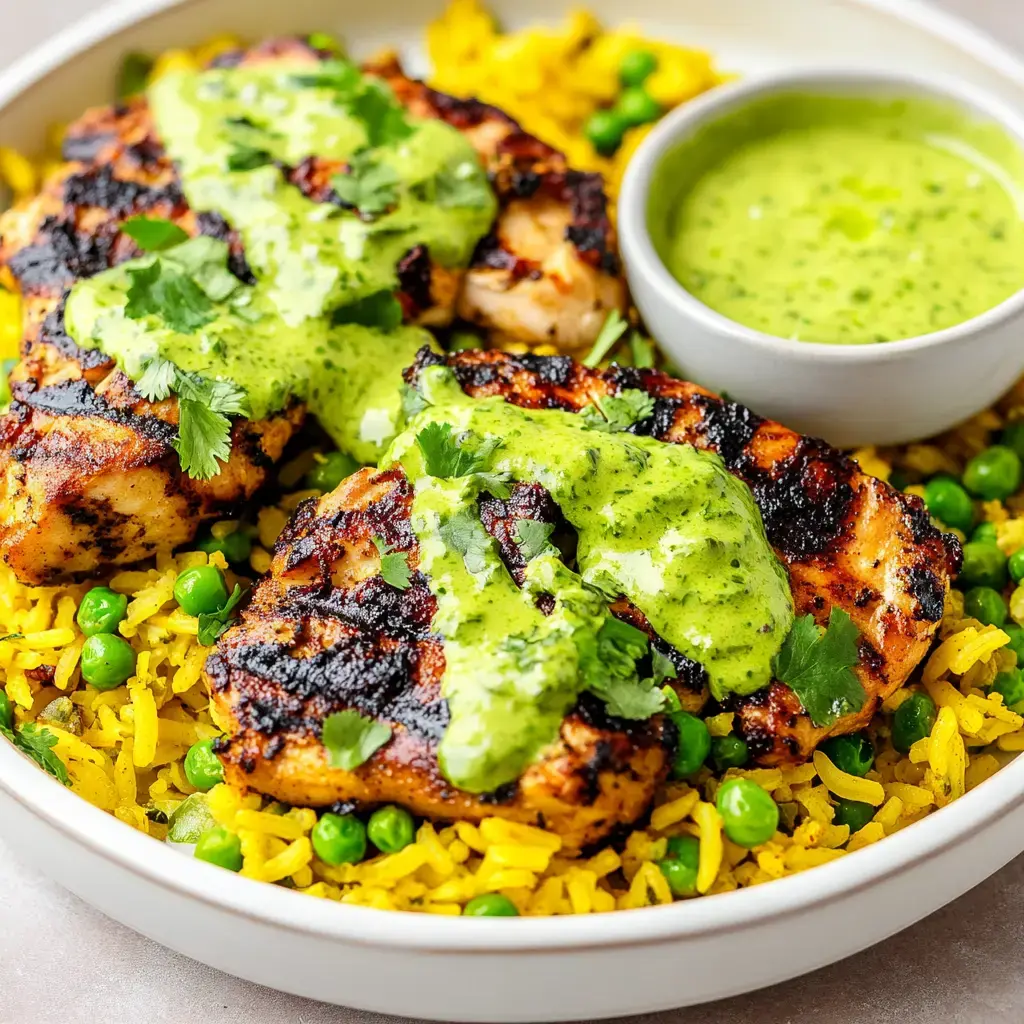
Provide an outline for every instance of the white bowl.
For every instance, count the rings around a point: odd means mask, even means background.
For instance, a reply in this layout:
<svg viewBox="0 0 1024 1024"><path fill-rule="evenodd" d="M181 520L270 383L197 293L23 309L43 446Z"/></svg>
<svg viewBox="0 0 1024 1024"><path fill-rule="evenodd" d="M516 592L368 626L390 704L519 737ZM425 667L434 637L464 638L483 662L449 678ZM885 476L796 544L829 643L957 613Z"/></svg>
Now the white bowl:
<svg viewBox="0 0 1024 1024"><path fill-rule="evenodd" d="M0 741L0 832L13 851L107 914L175 950L240 977L308 997L385 1013L454 1021L578 1020L654 1011L716 999L784 980L847 956L913 923L980 882L1024 848L1024 760L1014 762L962 800L884 841L822 868L753 889L646 910L562 919L451 919L382 912L330 903L243 878L182 856L94 808L43 774L9 745ZM316 27L346 35L362 53L388 42L399 42L414 57L423 19L441 7L441 0L393 0L372 5L350 0L129 0L66 31L0 77L0 140L30 150L41 145L46 127L110 96L118 58L128 49L156 50L197 41L212 32L241 27L249 36ZM587 0L606 23L637 18L671 38L713 47L727 66L749 69L793 66L812 57L955 71L1024 101L1024 66L970 27L911 0L781 0L703 0ZM550 0L491 0L500 20L513 26L552 15ZM130 972L96 968L131 985Z"/></svg>
<svg viewBox="0 0 1024 1024"><path fill-rule="evenodd" d="M959 423L994 402L1024 371L1024 289L985 313L952 328L909 339L862 345L826 344L780 338L746 327L709 308L688 292L667 270L652 241L650 227L659 166L701 129L758 99L787 93L934 98L958 105L976 120L998 124L1024 149L1024 118L996 97L957 79L899 72L807 69L752 78L711 92L669 114L640 145L627 171L620 196L619 227L623 255L634 300L648 328L681 368L684 376L749 405L758 412L841 447L902 443L930 436Z"/></svg>

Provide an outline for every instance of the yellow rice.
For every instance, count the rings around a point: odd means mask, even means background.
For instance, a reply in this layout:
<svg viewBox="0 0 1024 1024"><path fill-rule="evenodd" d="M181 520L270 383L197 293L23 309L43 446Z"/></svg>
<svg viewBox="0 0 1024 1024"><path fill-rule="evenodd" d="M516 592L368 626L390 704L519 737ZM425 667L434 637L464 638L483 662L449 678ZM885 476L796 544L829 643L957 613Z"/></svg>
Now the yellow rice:
<svg viewBox="0 0 1024 1024"><path fill-rule="evenodd" d="M658 794L647 825L587 857L565 853L556 834L493 817L479 823L421 824L412 846L356 865L328 866L314 857L310 837L317 813L307 808L287 808L222 784L209 791L208 805L216 821L241 837L243 875L339 902L455 916L479 893L503 892L525 916L601 912L672 902L672 894L658 866L671 836L687 834L699 838L698 890L701 896L756 885L846 856L921 819L988 779L1010 754L1024 750L1024 720L987 689L998 672L1016 665L1006 632L964 617L962 594L950 593L935 646L910 685L890 697L869 728L878 756L864 779L841 772L819 751L811 764L773 769L729 769L720 779L705 767L691 783L669 781ZM45 718L76 794L159 841L167 835L166 817L193 791L182 766L190 744L220 734L200 678L206 650L197 641L197 622L174 605L171 585L179 570L208 562L227 568L220 555L186 552L80 585L29 588L0 566L0 634L22 634L0 643L0 676L19 725L36 720L56 697L69 695L76 713L62 727ZM532 131L567 152L574 165L603 171L615 183L643 129L633 131L615 160L600 159L578 133L583 119L613 97L620 55L639 44L656 50L661 69L648 86L668 108L719 82L709 54L644 39L632 28L603 29L586 11L574 12L562 27L501 35L476 0L455 0L427 34L438 88L499 103ZM885 451L864 448L854 454L865 470L886 480L897 470L916 483L937 472L958 472L1007 420L1024 417L1024 384L1016 386L1000 405L936 441ZM78 661L84 639L74 620L78 602L89 587L103 581L131 598L120 631L137 652L137 673L123 686L103 693L82 685ZM775 797L786 829L750 851L727 839L713 799L723 778L747 777ZM932 733L902 756L890 744L891 715L915 688L927 691L940 710ZM294 493L260 512L250 564L254 574L266 571L275 538L303 493ZM989 502L981 510L1007 554L1024 546L1024 491L1003 503ZM0 148L0 177L16 195L30 194L39 180L38 168L11 150ZM21 329L18 296L0 288L0 359L16 355ZM197 49L165 52L152 74L197 65L238 42L232 37L219 37ZM872 820L855 834L835 823L831 792L878 808ZM733 717L725 713L707 720L713 735L728 735ZM1024 626L1024 587L1010 601L1011 617ZM303 469L283 468L282 481L294 487ZM235 523L215 524L214 536L229 534Z"/></svg>

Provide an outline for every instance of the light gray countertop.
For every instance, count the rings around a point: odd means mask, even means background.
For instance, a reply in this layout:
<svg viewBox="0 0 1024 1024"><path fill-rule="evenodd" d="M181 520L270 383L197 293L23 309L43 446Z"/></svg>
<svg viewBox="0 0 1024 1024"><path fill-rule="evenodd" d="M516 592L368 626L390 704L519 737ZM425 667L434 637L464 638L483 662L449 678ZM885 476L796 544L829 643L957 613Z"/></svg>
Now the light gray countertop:
<svg viewBox="0 0 1024 1024"><path fill-rule="evenodd" d="M331 1022L374 1024L384 1019L284 995L228 976L179 956L111 921L12 856L0 842L0 1024L95 1024L101 1020L139 1024L327 1024ZM683 1021L704 1024L1019 1024L1024 1018L1024 856L949 907L873 949L784 986L700 1008L636 1019L655 1024ZM1024 49L1024 5L1021 0L941 0L942 5L977 21L1004 42ZM100 5L100 0L33 0L45 10L33 14L39 36ZM0 65L15 57L27 34L0 32ZM0 0L0 22L17 19L24 0Z"/></svg>

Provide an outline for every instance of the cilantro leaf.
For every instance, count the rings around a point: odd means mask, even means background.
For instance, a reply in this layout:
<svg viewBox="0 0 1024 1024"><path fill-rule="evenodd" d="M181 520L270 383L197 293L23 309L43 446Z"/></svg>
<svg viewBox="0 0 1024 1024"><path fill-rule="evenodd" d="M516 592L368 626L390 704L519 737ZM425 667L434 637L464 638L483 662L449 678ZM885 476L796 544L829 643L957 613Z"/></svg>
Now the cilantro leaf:
<svg viewBox="0 0 1024 1024"><path fill-rule="evenodd" d="M402 305L392 291L382 290L335 310L331 317L333 325L354 324L377 328L386 332L391 332L401 325L403 318Z"/></svg>
<svg viewBox="0 0 1024 1024"><path fill-rule="evenodd" d="M162 255L161 259L187 273L210 300L217 302L225 300L241 287L241 282L228 268L230 250L226 242L203 235L192 238Z"/></svg>
<svg viewBox="0 0 1024 1024"><path fill-rule="evenodd" d="M665 680L677 677L677 670L675 664L670 657L661 652L657 647L652 645L651 650L653 677L655 684L659 685L665 682Z"/></svg>
<svg viewBox="0 0 1024 1024"><path fill-rule="evenodd" d="M231 424L227 417L213 410L201 401L179 398L179 435L171 443L178 455L181 468L194 479L207 480L221 472L218 462L227 462L230 457L231 447L230 440Z"/></svg>
<svg viewBox="0 0 1024 1024"><path fill-rule="evenodd" d="M599 684L590 686L590 690L604 701L609 714L620 718L632 720L644 720L661 711L665 703L665 696L652 679L627 678L610 676Z"/></svg>
<svg viewBox="0 0 1024 1024"><path fill-rule="evenodd" d="M492 202L494 193L483 170L477 162L470 160L460 160L444 166L432 181L434 202L443 209L464 208L462 209L484 209Z"/></svg>
<svg viewBox="0 0 1024 1024"><path fill-rule="evenodd" d="M430 476L446 479L462 477L480 473L486 473L490 466L493 454L502 445L499 438L480 439L470 434L455 435L452 426L445 422L431 422L416 435L416 440L424 459L425 469Z"/></svg>
<svg viewBox="0 0 1024 1024"><path fill-rule="evenodd" d="M520 519L512 536L513 541L517 544L524 559L530 561L552 547L549 542L550 538L554 531L554 524L528 519Z"/></svg>
<svg viewBox="0 0 1024 1024"><path fill-rule="evenodd" d="M617 309L613 309L608 315L590 351L582 361L585 367L594 368L598 366L615 346L627 330L629 325Z"/></svg>
<svg viewBox="0 0 1024 1024"><path fill-rule="evenodd" d="M43 769L64 785L69 786L70 782L66 766L59 756L50 749L58 743L58 738L51 730L29 723L15 730L11 721L0 720L0 734L6 737L18 749L27 755Z"/></svg>
<svg viewBox="0 0 1024 1024"><path fill-rule="evenodd" d="M411 572L408 565L408 555L404 552L396 551L381 538L376 536L371 539L380 556L380 575L384 581L396 589L403 591L409 588L411 584Z"/></svg>
<svg viewBox="0 0 1024 1024"><path fill-rule="evenodd" d="M227 168L231 171L250 171L267 165L273 162L273 155L265 149L241 143L237 143L227 159Z"/></svg>
<svg viewBox="0 0 1024 1024"><path fill-rule="evenodd" d="M297 86L307 88L320 88L332 90L339 94L339 99L347 99L354 95L361 83L362 77L356 66L346 60L334 59L321 62L313 72L292 76L292 80Z"/></svg>
<svg viewBox="0 0 1024 1024"><path fill-rule="evenodd" d="M491 565L491 539L485 530L478 516L469 508L463 508L440 524L440 535L446 546L462 555L467 569L470 573L477 574L485 573Z"/></svg>
<svg viewBox="0 0 1024 1024"><path fill-rule="evenodd" d="M646 654L649 648L649 640L645 632L610 615L602 625L597 637L597 659L587 668L587 688L604 701L609 713L617 717L636 720L645 719L661 710L666 699L653 679L638 679L635 662Z"/></svg>
<svg viewBox="0 0 1024 1024"><path fill-rule="evenodd" d="M579 414L583 419L587 428L611 433L624 431L653 414L655 405L654 400L647 392L637 389L626 389L616 396L594 397L594 405L585 407Z"/></svg>
<svg viewBox="0 0 1024 1024"><path fill-rule="evenodd" d="M605 570L600 570L589 575L583 581L585 587L596 592L610 602L617 600L622 593L622 586Z"/></svg>
<svg viewBox="0 0 1024 1024"><path fill-rule="evenodd" d="M390 726L365 716L354 710L347 710L329 715L324 720L321 739L327 751L330 767L351 771L363 764L391 738L392 730Z"/></svg>
<svg viewBox="0 0 1024 1024"><path fill-rule="evenodd" d="M817 626L811 613L796 619L777 656L774 668L776 677L794 691L816 727L830 725L843 715L860 711L866 699L865 691L852 670L859 660L857 641L860 632L844 610L833 607L827 628L823 631Z"/></svg>
<svg viewBox="0 0 1024 1024"><path fill-rule="evenodd" d="M235 618L234 610L241 601L244 595L240 586L236 583L233 591L224 607L217 612L200 614L198 618L198 642L204 646L211 646L227 630Z"/></svg>
<svg viewBox="0 0 1024 1024"><path fill-rule="evenodd" d="M170 329L180 333L190 334L214 320L212 305L207 295L188 274L158 258L151 265L127 270L131 283L127 292L125 315L136 320L152 315L160 317Z"/></svg>
<svg viewBox="0 0 1024 1024"><path fill-rule="evenodd" d="M413 418L425 409L429 404L423 396L413 387L403 382L401 390L402 409L406 419L408 420Z"/></svg>
<svg viewBox="0 0 1024 1024"><path fill-rule="evenodd" d="M2 636L0 636L0 642L21 639L24 637L24 634L19 632L13 632Z"/></svg>
<svg viewBox="0 0 1024 1024"><path fill-rule="evenodd" d="M378 162L365 155L358 154L351 159L348 173L335 175L331 181L332 187L342 202L357 209L365 218L371 219L384 213L398 201L399 175L390 165Z"/></svg>
<svg viewBox="0 0 1024 1024"><path fill-rule="evenodd" d="M122 223L121 230L135 241L139 248L148 252L162 251L187 241L190 236L180 227L170 220L141 216L135 216Z"/></svg>
<svg viewBox="0 0 1024 1024"><path fill-rule="evenodd" d="M154 59L146 54L135 52L129 52L122 60L118 71L116 83L116 94L119 100L126 100L145 91L149 75L154 65Z"/></svg>
<svg viewBox="0 0 1024 1024"><path fill-rule="evenodd" d="M351 113L364 124L367 134L368 145L373 148L406 139L413 131L405 117L404 110L396 101L392 90L385 82L375 79L363 81L361 90L348 104Z"/></svg>
<svg viewBox="0 0 1024 1024"><path fill-rule="evenodd" d="M144 366L142 374L135 383L135 389L146 399L152 402L161 401L169 397L178 372L176 365L158 355L151 358Z"/></svg>

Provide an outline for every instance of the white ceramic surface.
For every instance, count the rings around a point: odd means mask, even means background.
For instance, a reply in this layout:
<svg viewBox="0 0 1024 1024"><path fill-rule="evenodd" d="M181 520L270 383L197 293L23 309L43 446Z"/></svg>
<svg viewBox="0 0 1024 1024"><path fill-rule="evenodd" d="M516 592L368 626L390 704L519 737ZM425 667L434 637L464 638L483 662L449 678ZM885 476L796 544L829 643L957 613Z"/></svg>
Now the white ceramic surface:
<svg viewBox="0 0 1024 1024"><path fill-rule="evenodd" d="M669 114L640 145L628 168L620 195L619 224L621 247L633 297L647 327L688 378L730 396L765 415L841 447L912 442L946 430L991 405L1024 370L1024 290L992 309L953 328L920 337L877 344L845 345L791 341L748 328L712 310L689 293L666 268L652 240L652 227L672 201L657 193L676 184L658 170L706 127L766 97L789 94L921 97L954 104L979 123L998 125L1024 149L1024 118L1008 103L959 79L889 71L803 70L756 75L709 93Z"/></svg>
<svg viewBox="0 0 1024 1024"><path fill-rule="evenodd" d="M906 926L977 883L1024 847L1024 761L1016 762L952 807L833 865L763 887L662 908L573 920L452 920L401 915L327 904L188 861L87 805L42 774L6 744L0 744L0 831L10 847L106 913L177 950L247 979L329 1001L385 1012L440 1019L529 1021L603 1017L692 1004L789 978L865 947ZM643 14L650 29L716 49L735 68L761 71L825 60L954 72L1024 103L1024 70L1011 56L966 26L910 0L647 0L591 2L609 21ZM17 146L37 146L47 121L74 116L85 103L108 97L118 56L125 48L157 49L239 26L249 35L300 28L334 29L370 48L385 41L414 40L417 25L440 5L407 0L367 5L348 0L192 0L172 9L166 0L134 0L68 32L0 78L0 138ZM543 0L508 0L493 4L510 25L551 14Z"/></svg>

